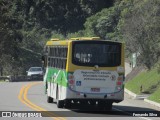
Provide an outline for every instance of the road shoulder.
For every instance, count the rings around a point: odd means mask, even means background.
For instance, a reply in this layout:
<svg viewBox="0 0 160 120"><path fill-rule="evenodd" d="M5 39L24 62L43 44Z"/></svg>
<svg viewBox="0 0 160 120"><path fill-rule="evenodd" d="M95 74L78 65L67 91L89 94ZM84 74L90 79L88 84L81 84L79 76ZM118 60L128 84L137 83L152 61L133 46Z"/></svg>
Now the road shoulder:
<svg viewBox="0 0 160 120"><path fill-rule="evenodd" d="M138 95L129 90L125 88L125 93L127 93L130 97L131 95L132 99L141 99L145 102L148 103L153 106L157 108L156 109L160 110L160 104L158 103L147 99L148 96L144 95Z"/></svg>

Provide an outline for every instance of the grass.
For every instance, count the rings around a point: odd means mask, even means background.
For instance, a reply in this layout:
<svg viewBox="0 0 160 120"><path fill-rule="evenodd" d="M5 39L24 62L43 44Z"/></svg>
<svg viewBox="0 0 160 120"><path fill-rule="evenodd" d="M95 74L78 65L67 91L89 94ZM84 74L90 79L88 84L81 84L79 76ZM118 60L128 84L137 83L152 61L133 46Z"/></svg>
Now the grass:
<svg viewBox="0 0 160 120"><path fill-rule="evenodd" d="M4 80L0 80L0 82L6 82Z"/></svg>
<svg viewBox="0 0 160 120"><path fill-rule="evenodd" d="M158 88L159 86L160 88L160 73L159 75L156 69L154 69L152 70L143 72L139 74L131 80L126 83L125 87L129 90L137 94L147 93L150 94L154 93ZM142 91L140 90L141 88L142 85Z"/></svg>
<svg viewBox="0 0 160 120"><path fill-rule="evenodd" d="M126 83L125 87L129 90L135 93L136 94L141 94L145 93L147 94L151 94L148 99L156 102L160 103L160 73L158 73L156 69L151 69L153 70L147 71L140 73L131 80ZM142 85L142 91L140 90L141 88Z"/></svg>
<svg viewBox="0 0 160 120"><path fill-rule="evenodd" d="M159 89L154 92L154 93L150 95L148 99L156 102L160 103L160 87Z"/></svg>

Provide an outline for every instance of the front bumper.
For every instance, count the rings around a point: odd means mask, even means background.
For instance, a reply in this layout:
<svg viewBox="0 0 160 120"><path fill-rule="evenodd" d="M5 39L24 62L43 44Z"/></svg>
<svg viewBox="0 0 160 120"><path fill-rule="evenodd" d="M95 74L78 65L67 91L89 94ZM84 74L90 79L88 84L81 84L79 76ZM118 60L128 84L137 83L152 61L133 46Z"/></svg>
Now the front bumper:
<svg viewBox="0 0 160 120"><path fill-rule="evenodd" d="M27 77L29 81L30 80L43 80L43 75L35 74Z"/></svg>

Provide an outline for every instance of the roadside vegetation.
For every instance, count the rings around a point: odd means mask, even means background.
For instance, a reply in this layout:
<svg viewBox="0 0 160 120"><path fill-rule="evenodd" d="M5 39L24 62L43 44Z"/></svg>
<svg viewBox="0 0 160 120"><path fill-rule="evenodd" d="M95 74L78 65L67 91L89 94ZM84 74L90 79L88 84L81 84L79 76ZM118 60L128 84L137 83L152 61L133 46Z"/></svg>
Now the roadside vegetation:
<svg viewBox="0 0 160 120"><path fill-rule="evenodd" d="M126 84L126 88L137 94L151 94L153 93L160 88L160 75L157 70L158 69L153 69L151 70L142 72L135 77L131 80L129 80Z"/></svg>
<svg viewBox="0 0 160 120"><path fill-rule="evenodd" d="M159 64L157 63L153 68L149 70L147 68L145 71L141 72L132 79L126 82L125 86L126 88L134 93L139 95L143 94L147 94L150 96L147 99L160 103L160 77Z"/></svg>
<svg viewBox="0 0 160 120"><path fill-rule="evenodd" d="M17 75L26 74L27 69L32 66L41 66L41 55L43 52L43 48L47 40L51 38L66 38L67 35L74 33L85 28L83 25L85 22L87 17L89 17L94 14L100 11L104 8L108 8L114 5L114 0L91 0L93 1L87 0L71 0L67 1L59 0L37 0L39 1L33 0L16 0L10 1L4 0L0 0L0 34L1 38L0 43L0 65L1 75Z"/></svg>
<svg viewBox="0 0 160 120"><path fill-rule="evenodd" d="M4 0L0 0L0 34L1 38L0 45L1 60L0 61L0 68L3 68L3 74L9 75L12 74L25 74L27 69L32 66L41 66L41 55L43 52L43 48L47 40L51 38L55 38L66 39L71 37L92 36L98 36L104 39L115 41L121 41L126 43L126 58L133 53L138 53L139 55L138 59L139 63L145 66L149 69L156 63L158 62L160 54L160 27L159 25L160 21L159 16L160 18L160 1L158 0L151 1L151 0L107 0L76 0L64 1L56 0L52 1L48 0L40 0L36 1L32 0L15 0L12 2Z"/></svg>
<svg viewBox="0 0 160 120"><path fill-rule="evenodd" d="M160 86L154 93L150 95L148 99L156 102L160 103L160 94L159 96L160 92Z"/></svg>

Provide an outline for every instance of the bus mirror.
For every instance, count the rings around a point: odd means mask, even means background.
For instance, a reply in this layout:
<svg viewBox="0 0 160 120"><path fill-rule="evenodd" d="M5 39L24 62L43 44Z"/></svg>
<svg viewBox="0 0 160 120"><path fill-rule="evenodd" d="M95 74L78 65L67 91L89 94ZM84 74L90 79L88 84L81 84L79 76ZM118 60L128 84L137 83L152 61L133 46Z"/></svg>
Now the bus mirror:
<svg viewBox="0 0 160 120"><path fill-rule="evenodd" d="M45 56L42 56L41 58L42 66L45 66Z"/></svg>
<svg viewBox="0 0 160 120"><path fill-rule="evenodd" d="M42 56L41 59L44 63L45 60L45 56Z"/></svg>

